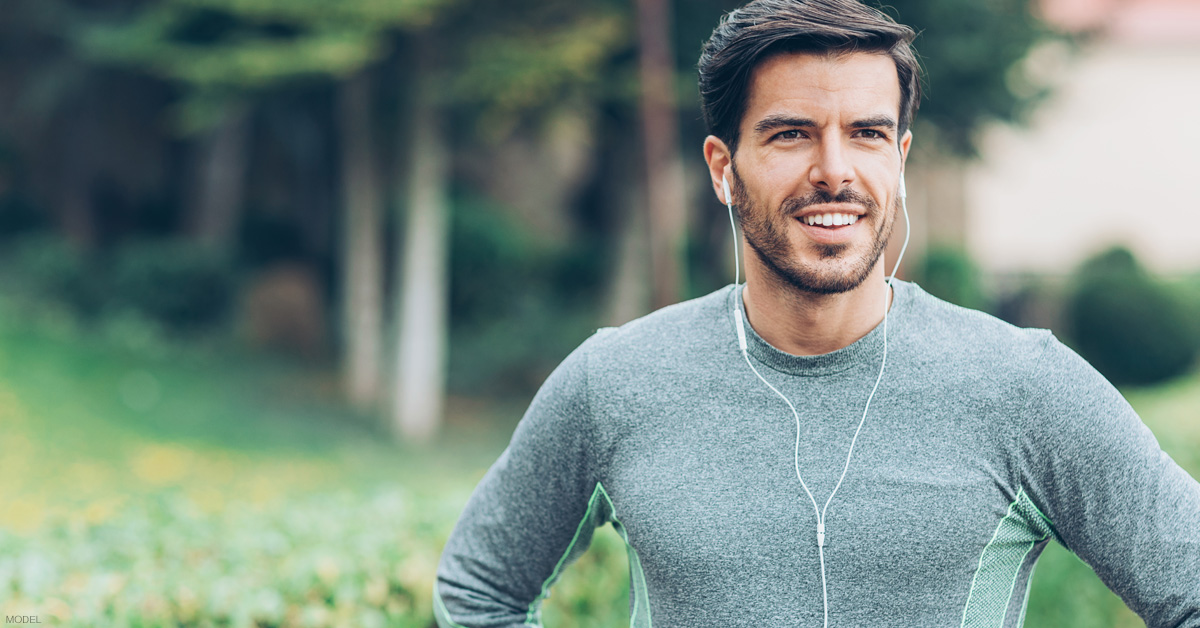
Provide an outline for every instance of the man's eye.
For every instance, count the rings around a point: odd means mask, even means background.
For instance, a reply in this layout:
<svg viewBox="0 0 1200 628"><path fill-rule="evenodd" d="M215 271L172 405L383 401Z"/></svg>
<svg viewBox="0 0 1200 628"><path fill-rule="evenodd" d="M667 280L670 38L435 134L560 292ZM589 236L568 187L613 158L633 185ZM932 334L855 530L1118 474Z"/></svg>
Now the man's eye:
<svg viewBox="0 0 1200 628"><path fill-rule="evenodd" d="M887 137L882 132L872 129L862 129L858 132L861 137L865 137L871 139L884 139Z"/></svg>
<svg viewBox="0 0 1200 628"><path fill-rule="evenodd" d="M781 139L786 140L799 139L803 136L801 130L793 129L794 130L789 130L778 133L774 136L774 139Z"/></svg>

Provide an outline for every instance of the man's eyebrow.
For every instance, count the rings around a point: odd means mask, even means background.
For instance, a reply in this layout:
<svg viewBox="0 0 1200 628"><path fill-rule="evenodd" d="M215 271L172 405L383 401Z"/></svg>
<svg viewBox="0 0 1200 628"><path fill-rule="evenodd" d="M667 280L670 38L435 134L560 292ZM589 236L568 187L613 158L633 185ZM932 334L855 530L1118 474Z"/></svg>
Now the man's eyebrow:
<svg viewBox="0 0 1200 628"><path fill-rule="evenodd" d="M895 130L898 127L896 121L890 117L885 115L881 115L858 120L850 123L850 127L855 129L872 128L876 128L881 127Z"/></svg>
<svg viewBox="0 0 1200 628"><path fill-rule="evenodd" d="M799 118L781 114L776 114L767 116L755 124L754 129L754 133L761 134L778 128L787 127L815 127L816 125L812 119L804 118Z"/></svg>

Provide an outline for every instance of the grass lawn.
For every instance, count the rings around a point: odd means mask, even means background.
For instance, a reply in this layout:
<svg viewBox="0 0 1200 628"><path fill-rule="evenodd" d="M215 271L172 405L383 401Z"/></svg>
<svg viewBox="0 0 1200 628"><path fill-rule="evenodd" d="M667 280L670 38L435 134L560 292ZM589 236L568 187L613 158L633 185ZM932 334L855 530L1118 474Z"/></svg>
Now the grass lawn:
<svg viewBox="0 0 1200 628"><path fill-rule="evenodd" d="M335 374L266 360L150 345L127 350L75 330L52 325L18 329L0 322L0 609L7 615L37 615L43 625L102 626L430 626L431 585L440 547L475 482L498 453L521 410L513 406L452 402L452 420L442 441L424 449L389 445L382 429L337 403Z"/></svg>
<svg viewBox="0 0 1200 628"><path fill-rule="evenodd" d="M430 448L396 447L371 420L338 404L335 373L252 357L172 348L156 343L119 343L62 325L18 326L0 321L0 611L38 616L43 626L431 626L430 591L439 549L474 484L503 447L525 404L452 400L446 433ZM568 570L547 603L546 625L606 628L628 624L626 563L621 541L606 527L580 562ZM1026 625L1096 628L1143 625L1076 558L1055 547L1039 563ZM1129 397L1169 453L1195 476L1200 474L1200 378L1192 377L1159 388L1129 391Z"/></svg>

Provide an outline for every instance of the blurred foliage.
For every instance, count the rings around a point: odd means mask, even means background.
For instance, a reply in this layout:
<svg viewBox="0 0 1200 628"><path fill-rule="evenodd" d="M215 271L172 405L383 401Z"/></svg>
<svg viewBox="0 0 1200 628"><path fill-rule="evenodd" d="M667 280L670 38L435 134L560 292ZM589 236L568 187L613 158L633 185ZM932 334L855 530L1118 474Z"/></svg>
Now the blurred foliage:
<svg viewBox="0 0 1200 628"><path fill-rule="evenodd" d="M110 499L85 509L80 517L44 524L32 543L0 530L0 587L9 592L2 604L5 614L36 614L50 625L99 626L390 626L424 628L429 625L432 585L439 525L424 518L434 512L400 491L363 496L343 494L305 496L264 507L227 500L219 494L203 494L190 498L168 494L137 500Z"/></svg>
<svg viewBox="0 0 1200 628"><path fill-rule="evenodd" d="M1021 122L1030 110L1047 96L1052 86L1041 83L1041 78L1023 63L1036 44L1052 39L1065 40L1065 36L1053 32L1035 17L1036 2L1028 0L896 0L875 4L902 23L915 27L919 34L914 43L925 74L923 85L925 93L917 118L918 128L934 128L938 140L945 143L950 152L965 156L976 155L976 133L987 121Z"/></svg>
<svg viewBox="0 0 1200 628"><path fill-rule="evenodd" d="M451 259L451 332L455 340L450 349L450 381L456 392L497 395L512 394L531 394L560 360L593 331L597 323L596 308L604 279L606 255L595 245L564 249L534 237L526 227L507 212L482 198L474 197L457 202L452 217L451 248L458 253Z"/></svg>
<svg viewBox="0 0 1200 628"><path fill-rule="evenodd" d="M561 578L553 587L549 597L543 602L543 622L545 626L589 628L624 628L630 625L630 577L627 554L623 540L611 526L605 526L594 533L591 546L579 559L566 570Z"/></svg>
<svg viewBox="0 0 1200 628"><path fill-rule="evenodd" d="M10 240L8 251L0 251L1 276L5 279L12 296L22 296L65 305L71 314L83 321L133 316L175 332L218 329L225 324L236 292L236 277L232 263L224 252L189 240L177 239L143 239L127 241L103 251L84 250L53 234L37 232Z"/></svg>
<svg viewBox="0 0 1200 628"><path fill-rule="evenodd" d="M217 122L231 103L306 78L347 77L382 59L390 50L390 29L427 27L447 0L340 0L336 2L261 0L165 0L145 4L136 11L111 12L97 19L84 20L68 34L86 58L98 63L118 64L182 85L184 98L176 107L184 131L200 130Z"/></svg>
<svg viewBox="0 0 1200 628"><path fill-rule="evenodd" d="M1195 326L1196 311L1189 311L1182 300L1146 272L1128 249L1117 247L1102 253L1084 262L1076 271L1073 278L1073 288L1066 305L1065 317L1070 339L1081 355L1114 383L1148 385L1182 375L1191 368L1200 349L1200 339Z"/></svg>
<svg viewBox="0 0 1200 628"><path fill-rule="evenodd" d="M35 232L19 238L8 239L2 252L5 283L11 296L13 292L31 293L65 305L76 312L85 315L94 314L101 306L103 291L89 272L94 268L86 253L55 234L40 232Z"/></svg>
<svg viewBox="0 0 1200 628"><path fill-rule="evenodd" d="M187 240L159 240L131 241L114 250L110 268L110 302L171 327L183 329L216 325L222 322L232 303L234 295L234 279L230 260L222 251Z"/></svg>
<svg viewBox="0 0 1200 628"><path fill-rule="evenodd" d="M1023 274L1015 278L1014 284L994 298L993 312L999 318L1016 326L1048 329L1061 331L1060 317L1062 309L1063 289L1045 277L1032 274Z"/></svg>
<svg viewBox="0 0 1200 628"><path fill-rule="evenodd" d="M470 4L459 0L341 0L337 2L262 0L165 0L145 5L135 12L123 12L85 24L71 33L83 55L95 62L122 65L184 86L184 98L176 107L185 130L197 130L215 123L229 103L308 79L342 79L382 62L389 55L411 56L415 51L398 44L397 34L411 38L456 75L434 97L447 102L469 102L506 116L560 102L563 87L596 83L615 46L628 45L629 24L620 12L604 5L557 3L550 6L572 8L550 12L551 21L536 18L546 10L522 12L522 7L478 0Z"/></svg>
<svg viewBox="0 0 1200 628"><path fill-rule="evenodd" d="M932 295L955 304L972 309L985 310L989 309L981 287L981 275L979 269L966 252L962 248L942 247L935 246L930 248L913 270L913 280Z"/></svg>
<svg viewBox="0 0 1200 628"><path fill-rule="evenodd" d="M1195 338L1200 339L1200 273L1194 273L1189 276L1185 276L1165 281L1166 288L1179 299L1188 315L1186 316L1192 325L1192 332Z"/></svg>
<svg viewBox="0 0 1200 628"><path fill-rule="evenodd" d="M541 24L515 21L506 29L497 28L467 42L461 71L452 79L452 99L480 109L479 125L486 137L494 141L511 132L522 113L541 112L568 102L582 103L613 97L603 92L616 87L605 80L606 68L616 51L629 46L633 27L626 16L612 10L602 10L595 13L586 13L572 22L551 27Z"/></svg>

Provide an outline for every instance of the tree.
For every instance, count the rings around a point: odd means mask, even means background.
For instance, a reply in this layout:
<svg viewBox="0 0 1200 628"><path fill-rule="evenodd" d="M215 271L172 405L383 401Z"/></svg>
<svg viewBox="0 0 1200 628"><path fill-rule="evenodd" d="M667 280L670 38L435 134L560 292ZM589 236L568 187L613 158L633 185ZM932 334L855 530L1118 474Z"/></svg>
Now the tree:
<svg viewBox="0 0 1200 628"><path fill-rule="evenodd" d="M79 40L96 57L135 66L186 86L178 123L187 131L214 129L201 169L206 184L193 218L198 236L207 241L228 241L240 195L239 159L245 155L243 112L230 104L304 77L319 76L340 81L338 110L342 155L343 207L341 262L343 364L346 390L351 400L360 407L371 407L380 397L383 337L383 194L377 155L372 143L371 112L374 102L367 68L385 55L393 28L418 28L430 22L442 4L441 0L348 0L332 3L304 0L170 0L146 6L131 19L88 29Z"/></svg>
<svg viewBox="0 0 1200 628"><path fill-rule="evenodd" d="M341 216L342 254L341 282L344 355L344 384L352 402L361 408L370 408L380 396L382 379L381 374L383 343L383 200L378 161L372 139L372 95L370 75L363 70L340 84L338 91L338 115L342 144L342 184L343 199Z"/></svg>
<svg viewBox="0 0 1200 628"><path fill-rule="evenodd" d="M671 16L669 0L637 0L642 132L646 164L645 170L650 224L652 291L652 306L658 308L677 302L683 285L686 215L683 168L679 145L678 110L676 98L670 34Z"/></svg>
<svg viewBox="0 0 1200 628"><path fill-rule="evenodd" d="M397 221L396 241L402 254L396 274L399 279L396 295L397 329L393 391L390 412L391 424L400 437L413 441L425 442L436 433L444 409L445 363L448 321L449 163L449 148L442 122L442 114L434 97L436 78L428 45L419 45L409 77L417 94L413 101L403 144L407 147L404 173L398 173L397 194L404 194L406 221Z"/></svg>
<svg viewBox="0 0 1200 628"><path fill-rule="evenodd" d="M971 157L976 154L976 132L990 121L1018 122L1048 95L1048 86L1035 84L1025 73L1021 62L1036 44L1056 35L1036 17L1036 3L1030 0L898 0L879 4L884 11L916 29L919 34L914 44L920 54L925 74L925 94L918 120L937 129L938 136L954 155Z"/></svg>

